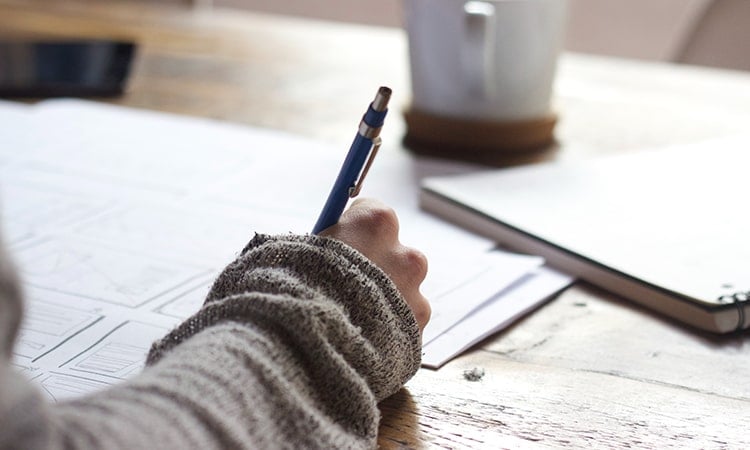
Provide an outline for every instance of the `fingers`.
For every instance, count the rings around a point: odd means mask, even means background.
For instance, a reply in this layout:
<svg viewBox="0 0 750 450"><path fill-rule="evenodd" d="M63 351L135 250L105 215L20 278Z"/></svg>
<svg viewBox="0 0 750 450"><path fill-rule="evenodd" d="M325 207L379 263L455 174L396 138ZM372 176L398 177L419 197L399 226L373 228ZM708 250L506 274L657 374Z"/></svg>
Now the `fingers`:
<svg viewBox="0 0 750 450"><path fill-rule="evenodd" d="M376 241L382 244L391 245L398 239L398 220L394 211L381 202L373 199L356 199L342 215L338 223L322 231L319 235L335 237L348 243L361 251L361 247L366 247L368 241Z"/></svg>
<svg viewBox="0 0 750 450"><path fill-rule="evenodd" d="M389 256L390 258L387 265L392 272L389 275L395 283L403 289L409 291L418 290L420 285L426 277L428 270L428 262L426 257L422 252L410 247L404 246L399 243L393 250Z"/></svg>
<svg viewBox="0 0 750 450"><path fill-rule="evenodd" d="M416 296L404 297L407 299L407 303L410 307L416 319L421 334L429 321L431 316L431 307L429 301L418 292Z"/></svg>
<svg viewBox="0 0 750 450"><path fill-rule="evenodd" d="M421 333L429 320L431 313L430 305L427 299L421 294L420 287L426 277L428 269L428 265L427 260L423 253L415 249L399 244L399 248L393 252L390 263L381 266L397 287L406 301L415 316Z"/></svg>
<svg viewBox="0 0 750 450"><path fill-rule="evenodd" d="M394 210L378 200L366 198L362 198L354 201L342 215L338 223L319 234L341 240L359 251L384 271L392 280L414 313L421 331L429 320L431 309L427 299L420 293L420 287L426 276L428 269L428 263L424 254L417 250L400 244L398 236L399 230L398 218Z"/></svg>

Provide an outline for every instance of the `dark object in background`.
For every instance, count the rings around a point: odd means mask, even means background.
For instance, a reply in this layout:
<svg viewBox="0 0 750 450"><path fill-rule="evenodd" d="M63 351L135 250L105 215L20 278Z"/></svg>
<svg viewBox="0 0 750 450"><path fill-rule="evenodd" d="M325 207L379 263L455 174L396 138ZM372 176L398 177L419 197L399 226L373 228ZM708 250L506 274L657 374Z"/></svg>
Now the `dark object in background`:
<svg viewBox="0 0 750 450"><path fill-rule="evenodd" d="M135 51L135 45L129 42L98 40L67 40L65 41L12 41L0 42L0 97L8 98L29 97L64 97L115 96L123 93Z"/></svg>

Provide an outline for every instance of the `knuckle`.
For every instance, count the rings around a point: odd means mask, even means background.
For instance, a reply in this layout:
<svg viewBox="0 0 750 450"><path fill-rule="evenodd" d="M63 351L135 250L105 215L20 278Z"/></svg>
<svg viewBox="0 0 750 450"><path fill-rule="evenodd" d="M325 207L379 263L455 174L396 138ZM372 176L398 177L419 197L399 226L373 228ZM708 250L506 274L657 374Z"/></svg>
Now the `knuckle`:
<svg viewBox="0 0 750 450"><path fill-rule="evenodd" d="M422 298L420 302L416 305L414 305L412 309L414 313L416 319L418 323L422 326L426 325L429 321L431 316L432 311L431 306L426 299Z"/></svg>
<svg viewBox="0 0 750 450"><path fill-rule="evenodd" d="M397 216L395 212L392 208L385 206L380 206L371 210L371 220L375 226L382 227L389 229L393 228L397 229L398 225L398 220Z"/></svg>
<svg viewBox="0 0 750 450"><path fill-rule="evenodd" d="M425 279L428 271L428 261L425 255L421 251L407 247L403 254L404 262L409 274L421 281Z"/></svg>
<svg viewBox="0 0 750 450"><path fill-rule="evenodd" d="M368 210L367 214L360 216L360 220L358 225L370 231L374 234L389 233L398 235L398 219L396 213L392 208L385 206L377 206Z"/></svg>

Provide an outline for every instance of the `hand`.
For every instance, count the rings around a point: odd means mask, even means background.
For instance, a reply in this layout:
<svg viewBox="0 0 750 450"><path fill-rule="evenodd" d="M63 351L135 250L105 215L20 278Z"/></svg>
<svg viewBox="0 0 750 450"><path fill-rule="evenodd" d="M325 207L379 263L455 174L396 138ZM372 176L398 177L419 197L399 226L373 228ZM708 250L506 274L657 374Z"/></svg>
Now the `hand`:
<svg viewBox="0 0 750 450"><path fill-rule="evenodd" d="M394 211L381 202L373 199L356 199L342 215L338 223L321 232L320 235L337 239L355 248L379 267L390 277L405 299L415 316L421 333L430 318L431 309L427 300L420 292L419 288L426 276L428 264L426 258L421 252L403 245L398 240L399 223Z"/></svg>

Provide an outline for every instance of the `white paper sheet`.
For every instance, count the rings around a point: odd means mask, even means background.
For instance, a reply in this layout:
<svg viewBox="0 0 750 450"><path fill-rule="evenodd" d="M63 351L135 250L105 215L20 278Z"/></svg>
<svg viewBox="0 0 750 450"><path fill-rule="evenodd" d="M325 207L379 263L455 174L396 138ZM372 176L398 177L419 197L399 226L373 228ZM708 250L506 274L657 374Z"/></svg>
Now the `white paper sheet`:
<svg viewBox="0 0 750 450"><path fill-rule="evenodd" d="M423 292L430 300L433 312L429 322L423 333L423 345L431 342L461 320L493 298L501 291L544 263L543 258L493 251L482 255L472 255L466 258L454 257L448 260L438 260L437 263L440 270L432 275L423 285ZM432 266L437 265L432 261Z"/></svg>
<svg viewBox="0 0 750 450"><path fill-rule="evenodd" d="M4 144L0 154L0 202L6 243L10 245L27 291L27 314L14 355L14 365L36 381L52 400L75 396L118 382L140 370L151 342L199 309L215 275L236 256L253 233L309 233L347 151L283 133L73 100L56 100L31 107L0 103ZM427 335L433 338L487 302L495 294L542 263L542 259L491 251L493 243L421 212L417 205L418 182L421 177L472 169L456 164L416 159L404 153L383 148L366 181L363 195L380 198L395 208L401 221L402 241L423 251L430 261L430 272L422 290L433 303L433 321ZM494 323L506 323L508 317L496 316ZM446 338L437 338L448 347L456 346Z"/></svg>
<svg viewBox="0 0 750 450"><path fill-rule="evenodd" d="M507 327L513 322L539 305L541 301L548 299L555 294L566 287L574 280L570 277L545 266L537 269L499 293L493 301L486 302L483 306L461 320L435 339L423 346L422 364L427 367L438 368L457 355L492 334Z"/></svg>

